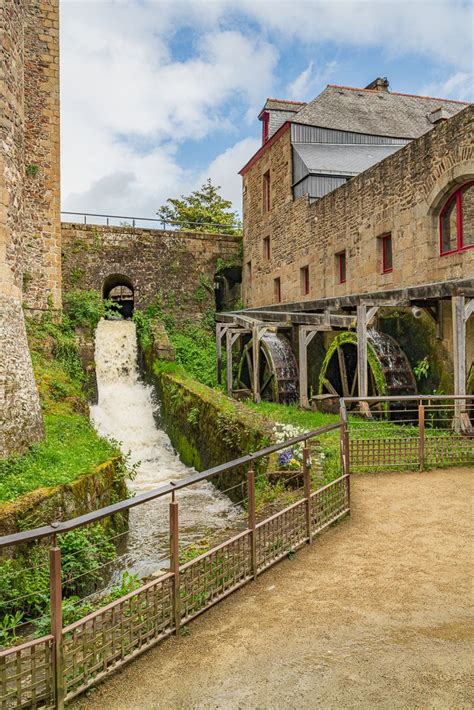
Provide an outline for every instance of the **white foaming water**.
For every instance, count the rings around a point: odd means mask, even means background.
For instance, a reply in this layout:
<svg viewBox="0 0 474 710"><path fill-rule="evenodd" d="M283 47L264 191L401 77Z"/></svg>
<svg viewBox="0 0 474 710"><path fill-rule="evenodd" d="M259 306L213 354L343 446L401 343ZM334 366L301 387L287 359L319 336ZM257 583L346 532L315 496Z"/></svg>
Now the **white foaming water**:
<svg viewBox="0 0 474 710"><path fill-rule="evenodd" d="M183 464L174 451L166 433L157 427L154 416L158 409L152 387L145 384L139 379L135 323L131 321L114 321L100 320L95 337L95 358L99 397L97 405L91 407L91 419L99 434L118 441L122 452L129 455L130 464L138 464L138 474L129 487L138 494L190 475L194 471ZM131 509L126 549L119 559L115 577L125 569L143 576L152 574L167 564L168 550L168 513L169 495ZM238 513L227 497L219 492L212 484L203 482L179 492L180 542L187 544L216 529L229 527L237 522Z"/></svg>

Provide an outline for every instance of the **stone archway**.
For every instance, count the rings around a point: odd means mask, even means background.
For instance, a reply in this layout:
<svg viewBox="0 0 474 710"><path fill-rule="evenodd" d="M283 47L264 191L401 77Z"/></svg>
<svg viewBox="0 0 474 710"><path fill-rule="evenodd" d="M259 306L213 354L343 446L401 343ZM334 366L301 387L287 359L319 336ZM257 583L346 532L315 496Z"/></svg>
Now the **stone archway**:
<svg viewBox="0 0 474 710"><path fill-rule="evenodd" d="M120 314L124 318L132 318L134 307L134 288L130 279L126 276L122 274L110 274L104 281L102 289L102 294L104 299L108 299L114 302Z"/></svg>

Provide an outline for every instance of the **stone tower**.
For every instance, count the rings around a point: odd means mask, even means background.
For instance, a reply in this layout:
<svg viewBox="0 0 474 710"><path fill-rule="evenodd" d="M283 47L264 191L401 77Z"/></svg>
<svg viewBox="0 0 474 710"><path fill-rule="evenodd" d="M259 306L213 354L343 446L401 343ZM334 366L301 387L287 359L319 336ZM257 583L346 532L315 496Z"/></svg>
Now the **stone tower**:
<svg viewBox="0 0 474 710"><path fill-rule="evenodd" d="M24 311L41 312L49 307L60 308L61 278L59 151L59 13L58 0L11 0L0 4L0 324L0 457L22 451L43 436L43 426L39 400L26 338Z"/></svg>

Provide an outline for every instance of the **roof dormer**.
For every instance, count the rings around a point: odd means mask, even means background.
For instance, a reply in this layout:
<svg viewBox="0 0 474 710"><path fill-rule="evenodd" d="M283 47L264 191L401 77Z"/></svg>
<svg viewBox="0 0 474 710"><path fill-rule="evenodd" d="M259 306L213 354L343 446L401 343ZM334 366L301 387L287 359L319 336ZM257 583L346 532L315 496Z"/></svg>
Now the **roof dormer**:
<svg viewBox="0 0 474 710"><path fill-rule="evenodd" d="M307 104L300 102L268 98L258 118L262 123L262 145L288 120L294 117L297 112Z"/></svg>

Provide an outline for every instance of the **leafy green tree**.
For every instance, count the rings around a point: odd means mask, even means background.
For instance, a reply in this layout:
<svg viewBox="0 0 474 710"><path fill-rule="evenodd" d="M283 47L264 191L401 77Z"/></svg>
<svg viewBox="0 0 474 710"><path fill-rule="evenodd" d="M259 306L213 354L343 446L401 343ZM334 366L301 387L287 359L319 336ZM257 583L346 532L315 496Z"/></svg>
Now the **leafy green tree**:
<svg viewBox="0 0 474 710"><path fill-rule="evenodd" d="M157 214L161 219L171 222L179 228L191 231L236 234L241 234L242 230L241 223L237 213L231 209L232 205L231 201L225 199L219 194L220 186L213 185L209 177L201 188L193 192L188 196L181 195L181 199L175 198L168 199L165 204L161 206Z"/></svg>

